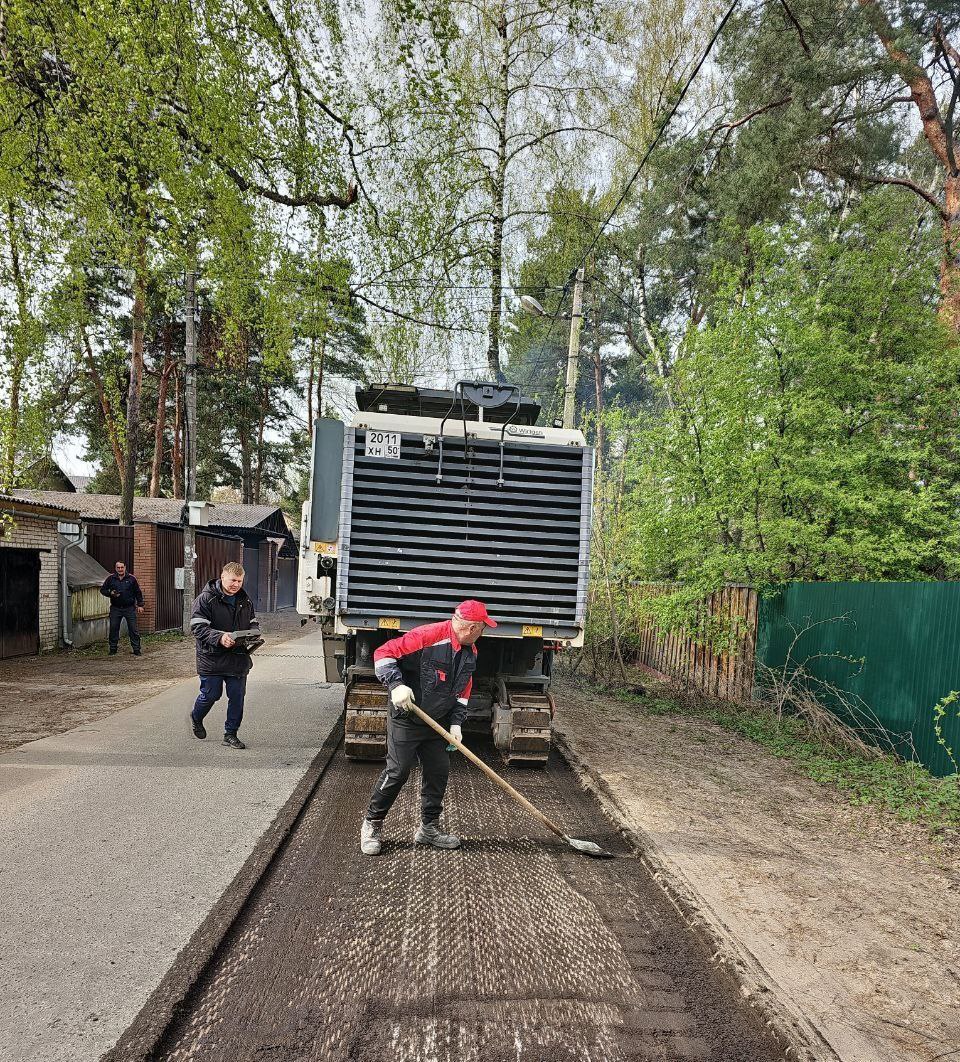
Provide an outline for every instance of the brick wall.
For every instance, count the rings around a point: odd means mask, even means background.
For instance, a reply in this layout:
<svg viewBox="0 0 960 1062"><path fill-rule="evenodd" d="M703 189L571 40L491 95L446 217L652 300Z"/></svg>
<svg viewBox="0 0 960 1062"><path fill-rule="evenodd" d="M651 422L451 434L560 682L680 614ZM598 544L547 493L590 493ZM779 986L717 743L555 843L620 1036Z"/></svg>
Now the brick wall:
<svg viewBox="0 0 960 1062"><path fill-rule="evenodd" d="M156 630L157 578L157 529L154 523L134 523L134 571L144 597L144 612L138 616L138 627L141 633L151 633Z"/></svg>
<svg viewBox="0 0 960 1062"><path fill-rule="evenodd" d="M0 538L0 548L15 548L40 551L39 609L40 646L42 650L57 648L60 643L60 595L59 552L56 521L17 513L13 518L13 524Z"/></svg>

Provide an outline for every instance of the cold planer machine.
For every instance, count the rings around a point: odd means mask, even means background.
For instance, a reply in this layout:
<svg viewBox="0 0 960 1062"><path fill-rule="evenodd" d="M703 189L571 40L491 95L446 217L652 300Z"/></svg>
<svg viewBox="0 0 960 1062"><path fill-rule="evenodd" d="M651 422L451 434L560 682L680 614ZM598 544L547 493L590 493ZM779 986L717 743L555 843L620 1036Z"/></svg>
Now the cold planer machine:
<svg viewBox="0 0 960 1062"><path fill-rule="evenodd" d="M315 422L311 496L303 506L298 610L323 624L328 676L345 682L345 749L352 759L384 758L388 699L373 670L373 652L382 642L420 624L448 618L461 599L482 599L499 624L481 639L466 728L488 731L507 763L545 764L549 751L555 706L550 690L552 655L561 648L583 645L591 519L593 452L579 431L537 425L541 408L510 385L461 380L450 392L387 384L357 390L358 411L349 425L324 418Z"/></svg>

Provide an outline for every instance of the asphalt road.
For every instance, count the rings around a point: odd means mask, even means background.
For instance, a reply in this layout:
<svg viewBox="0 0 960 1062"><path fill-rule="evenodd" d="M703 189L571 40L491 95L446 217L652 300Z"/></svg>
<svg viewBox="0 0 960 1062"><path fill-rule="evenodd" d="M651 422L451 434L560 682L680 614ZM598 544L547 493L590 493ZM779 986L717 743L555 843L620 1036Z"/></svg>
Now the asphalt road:
<svg viewBox="0 0 960 1062"><path fill-rule="evenodd" d="M711 965L708 954L637 860L630 856L591 797L581 792L570 770L556 757L545 771L506 771L511 781L573 835L595 839L622 857L611 861L592 861L549 837L476 770L455 756L445 824L466 839L458 852L414 848L416 775L412 778L387 825L387 842L380 858L365 857L358 851L358 826L379 766L349 763L337 753L288 840L220 947L154 1056L167 1062L347 1062L507 1062L617 1062L624 1059L758 1061L785 1057L731 981Z"/></svg>
<svg viewBox="0 0 960 1062"><path fill-rule="evenodd" d="M0 756L0 1058L5 1062L95 1062L120 1036L157 986L175 958L241 868L305 773L338 717L342 702L342 686L325 688L317 682L322 642L318 633L273 646L257 658L248 686L247 713L240 733L250 747L242 753L220 745L225 708L222 702L208 716L209 739L200 742L191 735L186 716L196 694L196 679L178 683L157 696L57 736L31 742Z"/></svg>

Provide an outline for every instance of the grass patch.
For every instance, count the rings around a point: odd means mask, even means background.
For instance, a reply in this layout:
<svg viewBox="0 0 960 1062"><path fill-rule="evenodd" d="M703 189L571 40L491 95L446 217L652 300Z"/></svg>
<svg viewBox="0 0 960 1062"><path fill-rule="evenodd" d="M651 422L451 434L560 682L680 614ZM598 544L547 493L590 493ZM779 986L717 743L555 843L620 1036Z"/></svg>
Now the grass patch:
<svg viewBox="0 0 960 1062"><path fill-rule="evenodd" d="M108 656L109 647L106 642L99 642L88 646L77 648L64 648L55 651L58 653L86 659ZM168 631L160 633L140 635L143 648L158 647L184 640L185 636L180 631ZM131 652L128 642L121 636L119 651L122 654Z"/></svg>
<svg viewBox="0 0 960 1062"><path fill-rule="evenodd" d="M742 706L698 700L674 699L654 691L645 697L633 692L621 694L606 687L603 692L636 706L646 714L659 715L695 716L737 733L764 747L777 757L791 762L812 780L835 789L854 805L877 807L903 821L921 824L936 838L954 843L960 840L960 774L938 778L916 762L905 762L888 753L869 758L858 755L817 733L803 720L787 716L780 717L760 704Z"/></svg>

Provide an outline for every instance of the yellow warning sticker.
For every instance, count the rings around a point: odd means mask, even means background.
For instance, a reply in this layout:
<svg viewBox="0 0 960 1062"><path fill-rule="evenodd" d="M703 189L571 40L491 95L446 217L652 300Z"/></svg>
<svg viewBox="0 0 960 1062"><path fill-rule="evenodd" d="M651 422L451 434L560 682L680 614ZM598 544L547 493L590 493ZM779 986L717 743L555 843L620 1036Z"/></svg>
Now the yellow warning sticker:
<svg viewBox="0 0 960 1062"><path fill-rule="evenodd" d="M543 633L543 629L541 625L523 625L522 630L522 637L542 637Z"/></svg>
<svg viewBox="0 0 960 1062"><path fill-rule="evenodd" d="M313 550L317 553L326 556L336 557L337 553L337 542L313 542Z"/></svg>
<svg viewBox="0 0 960 1062"><path fill-rule="evenodd" d="M399 618L385 617L380 617L378 621L378 627L381 629L391 629L396 630L400 629L400 622Z"/></svg>

